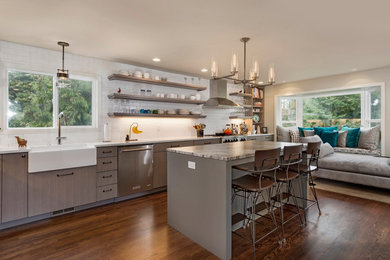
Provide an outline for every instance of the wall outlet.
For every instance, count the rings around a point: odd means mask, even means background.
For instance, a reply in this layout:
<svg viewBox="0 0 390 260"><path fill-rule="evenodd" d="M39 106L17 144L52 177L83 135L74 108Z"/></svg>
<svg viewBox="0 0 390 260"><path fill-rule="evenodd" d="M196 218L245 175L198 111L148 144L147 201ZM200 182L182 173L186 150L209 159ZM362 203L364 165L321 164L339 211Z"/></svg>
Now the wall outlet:
<svg viewBox="0 0 390 260"><path fill-rule="evenodd" d="M188 161L188 168L190 169L194 169L195 171L196 167L196 163L192 161Z"/></svg>

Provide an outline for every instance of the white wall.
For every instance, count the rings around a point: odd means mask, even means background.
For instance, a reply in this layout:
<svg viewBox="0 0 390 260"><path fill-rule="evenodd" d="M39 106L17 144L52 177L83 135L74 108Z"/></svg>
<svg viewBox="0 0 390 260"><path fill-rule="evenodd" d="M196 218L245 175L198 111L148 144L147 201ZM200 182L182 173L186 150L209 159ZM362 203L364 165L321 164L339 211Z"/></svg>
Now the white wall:
<svg viewBox="0 0 390 260"><path fill-rule="evenodd" d="M302 93L310 91L323 91L328 89L343 88L368 84L375 83L385 83L385 96L381 98L385 105L385 111L390 111L390 67L371 70L351 73L319 78L271 86L266 87L265 96L265 126L267 126L271 129L275 129L275 97L281 95L288 95L298 93ZM385 136L384 143L384 152L386 155L390 155L390 112L388 112L381 116L384 121Z"/></svg>
<svg viewBox="0 0 390 260"><path fill-rule="evenodd" d="M116 141L123 140L132 122L137 121L144 133L137 136L139 140L154 138L187 137L196 136L196 131L191 127L196 123L204 122L207 126L205 133L211 134L222 129L229 120L229 111L223 110L205 110L204 112L210 116L204 119L141 118L109 118L107 114L111 105L107 95L114 92L120 87L123 93L131 93L138 94L141 88L152 89L152 94L159 93L173 93L189 95L196 94L196 91L149 85L131 82L109 81L106 77L113 73L117 73L121 70L142 71L168 78L169 81L184 82L184 77L188 78L186 83L192 83L192 77L173 73L164 72L146 68L77 55L65 54L65 68L69 70L71 75L89 76L94 77L99 81L99 94L98 98L99 108L99 114L98 127L94 129L83 128L75 129L63 128L63 136L67 137L66 143L91 142L102 141L103 134L102 130L104 122L110 122L112 129L112 139ZM54 74L61 64L61 52L1 41L0 42L0 127L0 146L16 146L15 134L19 135L28 140L30 145L41 145L52 144L56 143L57 129L22 130L6 130L6 95L7 91L6 72L7 68L21 69L25 70L50 73ZM202 106L183 104L174 104L138 101L130 104L138 108L152 108L173 109L186 108L192 110L199 110ZM195 77L194 84L209 87L208 79L199 79ZM199 92L203 101L209 98L209 90ZM229 86L230 91L237 87Z"/></svg>

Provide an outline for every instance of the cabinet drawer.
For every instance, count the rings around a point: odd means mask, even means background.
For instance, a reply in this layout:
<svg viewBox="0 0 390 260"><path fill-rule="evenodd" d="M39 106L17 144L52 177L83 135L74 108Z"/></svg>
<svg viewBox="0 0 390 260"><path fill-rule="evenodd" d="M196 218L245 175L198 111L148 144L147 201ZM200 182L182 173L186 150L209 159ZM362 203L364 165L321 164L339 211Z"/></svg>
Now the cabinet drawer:
<svg viewBox="0 0 390 260"><path fill-rule="evenodd" d="M108 185L100 187L97 188L97 199L98 201L108 199L117 197L117 184L110 184L112 185Z"/></svg>
<svg viewBox="0 0 390 260"><path fill-rule="evenodd" d="M188 146L193 146L194 144L194 142L192 141L183 141L179 142L172 142L166 143L154 144L153 150L155 151L153 152L162 152L166 151L167 148L183 147Z"/></svg>
<svg viewBox="0 0 390 260"><path fill-rule="evenodd" d="M97 159L97 172L101 172L115 170L117 169L117 157L109 157L105 158L101 158Z"/></svg>
<svg viewBox="0 0 390 260"><path fill-rule="evenodd" d="M101 148L97 148L97 158L100 158L113 157L117 156L117 147L103 147Z"/></svg>
<svg viewBox="0 0 390 260"><path fill-rule="evenodd" d="M117 183L117 171L115 170L116 171L101 172L97 173L97 185L98 187L108 185Z"/></svg>
<svg viewBox="0 0 390 260"><path fill-rule="evenodd" d="M194 145L200 145L215 144L221 143L221 139L219 138L217 139L212 139L200 140L196 140L194 141Z"/></svg>

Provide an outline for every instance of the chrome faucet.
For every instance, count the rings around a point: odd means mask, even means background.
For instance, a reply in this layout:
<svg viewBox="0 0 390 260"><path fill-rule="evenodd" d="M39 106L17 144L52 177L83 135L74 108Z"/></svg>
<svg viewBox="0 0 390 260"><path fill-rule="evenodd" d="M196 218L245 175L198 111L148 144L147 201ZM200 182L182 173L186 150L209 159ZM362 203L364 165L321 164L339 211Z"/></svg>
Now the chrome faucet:
<svg viewBox="0 0 390 260"><path fill-rule="evenodd" d="M66 139L66 137L61 137L61 118L64 118L65 124L66 126L67 124L67 119L65 114L63 113L65 112L60 112L58 116L58 135L56 139L58 140L58 145L61 145L61 140Z"/></svg>

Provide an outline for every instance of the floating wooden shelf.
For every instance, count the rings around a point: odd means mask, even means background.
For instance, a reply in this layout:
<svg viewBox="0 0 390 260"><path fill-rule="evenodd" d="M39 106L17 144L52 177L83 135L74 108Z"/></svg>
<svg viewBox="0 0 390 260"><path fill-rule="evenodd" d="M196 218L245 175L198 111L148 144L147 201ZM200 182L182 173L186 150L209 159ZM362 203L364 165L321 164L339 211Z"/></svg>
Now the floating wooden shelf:
<svg viewBox="0 0 390 260"><path fill-rule="evenodd" d="M208 88L202 86L198 86L190 84L186 84L174 82L165 81L149 79L142 78L131 76L124 75L120 74L113 74L109 76L108 77L109 80L115 80L126 81L142 83L147 84L157 85L169 87L179 88L192 90L201 91L205 90Z"/></svg>
<svg viewBox="0 0 390 260"><path fill-rule="evenodd" d="M230 96L234 96L247 97L252 97L252 95L247 93L237 92L232 92L234 93L229 93Z"/></svg>
<svg viewBox="0 0 390 260"><path fill-rule="evenodd" d="M108 97L110 99L117 99L136 100L146 101L161 102L176 103L191 104L195 104L199 105L205 103L205 101L198 100L178 99L168 98L164 98L149 96L132 95L128 94L124 94L112 93L114 94L109 94Z"/></svg>
<svg viewBox="0 0 390 260"><path fill-rule="evenodd" d="M252 116L229 116L229 119L252 119Z"/></svg>
<svg viewBox="0 0 390 260"><path fill-rule="evenodd" d="M108 116L113 117L152 117L171 118L189 118L193 119L200 118L204 118L207 116L203 115L183 115L175 114L177 115L161 114L139 114L125 113L116 112L112 113L108 113Z"/></svg>

